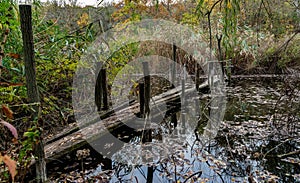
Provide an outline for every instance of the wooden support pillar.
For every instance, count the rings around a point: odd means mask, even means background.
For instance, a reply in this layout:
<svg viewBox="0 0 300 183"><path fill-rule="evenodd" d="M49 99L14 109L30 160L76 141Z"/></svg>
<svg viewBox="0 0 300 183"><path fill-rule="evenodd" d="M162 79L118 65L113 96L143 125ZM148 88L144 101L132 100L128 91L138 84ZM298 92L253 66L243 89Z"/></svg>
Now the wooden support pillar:
<svg viewBox="0 0 300 183"><path fill-rule="evenodd" d="M177 48L175 44L174 43L172 47L173 55L173 61L175 61L171 63L171 83L172 85L170 86L175 85L176 77L176 61L177 63L176 58L176 56Z"/></svg>
<svg viewBox="0 0 300 183"><path fill-rule="evenodd" d="M145 95L144 97L145 90L145 86L143 82L139 82L139 93L140 109L140 116L141 118L145 118Z"/></svg>
<svg viewBox="0 0 300 183"><path fill-rule="evenodd" d="M172 47L172 57L174 62L172 62L170 68L171 66L171 84L170 88L174 88L176 79L175 80L176 76L176 56L177 48L175 44L173 44ZM171 115L171 122L174 126L174 130L176 128L178 124L177 117L176 113Z"/></svg>
<svg viewBox="0 0 300 183"><path fill-rule="evenodd" d="M146 129L144 129L144 133L142 141L142 143L151 142L152 142L152 131L150 128L151 123L150 125L151 120L149 119L150 117L150 105L151 89L150 85L151 83L150 78L149 63L147 62L143 62L144 81L144 105L145 103L144 110L145 118L146 126L145 124ZM154 170L152 166L150 166L148 167L147 176L147 183L152 183L153 181L153 176ZM151 152L151 149L150 150Z"/></svg>
<svg viewBox="0 0 300 183"><path fill-rule="evenodd" d="M102 82L101 82L102 80L100 72L102 65L102 63L100 62L95 63L97 64L96 73L98 73L98 75L96 77L95 94L95 103L97 107L98 112L99 111L101 110L102 102L103 91L102 88Z"/></svg>
<svg viewBox="0 0 300 183"><path fill-rule="evenodd" d="M108 102L108 93L107 78L106 69L104 68L103 67L100 71L102 81L100 82L102 82L103 98L103 109L106 110L109 108L108 105L109 107Z"/></svg>
<svg viewBox="0 0 300 183"><path fill-rule="evenodd" d="M228 79L228 85L230 86L231 85L231 81L232 69L231 70L232 66L233 68L231 60L227 60L229 61L226 61L226 71Z"/></svg>
<svg viewBox="0 0 300 183"><path fill-rule="evenodd" d="M102 164L103 162L103 167L101 167L105 170L112 170L113 169L112 164L113 164L111 159L109 158L104 158L103 156Z"/></svg>
<svg viewBox="0 0 300 183"><path fill-rule="evenodd" d="M197 118L200 117L200 101L198 100L200 100L197 96L195 99L195 115Z"/></svg>
<svg viewBox="0 0 300 183"><path fill-rule="evenodd" d="M107 78L106 69L104 68L102 68L102 63L97 63L97 70L101 69L100 70L99 73L96 79L95 94L95 101L97 108L98 111L100 111L103 103L103 110L107 110L109 108L108 101L108 95Z"/></svg>
<svg viewBox="0 0 300 183"><path fill-rule="evenodd" d="M150 81L150 77L149 64L148 62L143 62L144 79L144 83L145 91L144 89L145 94L144 92L145 102L145 114L148 115L150 114L150 99L151 95L150 97L151 92L150 83L151 85Z"/></svg>
<svg viewBox="0 0 300 183"><path fill-rule="evenodd" d="M187 111L186 104L185 90L186 78L186 70L184 65L183 77L181 81L182 88L181 99L181 109L182 111L181 116L181 120L182 134L186 133L185 132L186 124L185 126L186 120L186 109Z"/></svg>
<svg viewBox="0 0 300 183"><path fill-rule="evenodd" d="M182 86L181 101L181 108L182 106L183 110L187 110L184 108L186 108L185 103L186 105L185 89L185 83L186 85L185 77L184 77L181 82Z"/></svg>
<svg viewBox="0 0 300 183"><path fill-rule="evenodd" d="M149 63L147 62L143 62L144 81L144 89L145 105L144 110L145 114L145 118L146 126L145 124L146 130L144 130L144 135L142 140L143 144L145 142L151 142L152 140L152 131L150 128L150 121L152 121L148 118L150 118L150 99L151 95L150 78Z"/></svg>
<svg viewBox="0 0 300 183"><path fill-rule="evenodd" d="M32 26L32 9L31 5L19 5L20 14L21 28L22 34L24 53L25 72L28 100L33 106L33 119L35 123L36 128L40 130L39 126L38 121L40 110L40 104L39 106L40 101L38 89L36 81L36 74L34 54L34 46ZM46 171L46 166L44 148L43 140L40 135L37 140L37 141L34 145L34 154L36 158L37 156L36 163L36 182L44 182L47 180Z"/></svg>
<svg viewBox="0 0 300 183"><path fill-rule="evenodd" d="M148 166L150 167L148 167L147 176L147 181L145 182L149 183L153 183L153 177L154 171L153 167Z"/></svg>
<svg viewBox="0 0 300 183"><path fill-rule="evenodd" d="M174 126L174 130L176 128L178 124L177 119L177 115L175 114L177 113L171 115L171 122Z"/></svg>
<svg viewBox="0 0 300 183"><path fill-rule="evenodd" d="M195 78L196 90L199 91L200 79L200 69L198 64L196 62L195 69Z"/></svg>

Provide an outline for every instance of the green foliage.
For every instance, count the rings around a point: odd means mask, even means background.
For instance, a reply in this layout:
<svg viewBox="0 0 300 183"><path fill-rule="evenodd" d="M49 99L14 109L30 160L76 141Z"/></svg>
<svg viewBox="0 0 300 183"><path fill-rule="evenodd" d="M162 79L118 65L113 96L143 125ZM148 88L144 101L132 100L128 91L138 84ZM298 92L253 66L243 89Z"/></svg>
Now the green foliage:
<svg viewBox="0 0 300 183"><path fill-rule="evenodd" d="M116 76L124 66L130 62L134 57L137 54L139 46L139 43L132 43L120 48L120 49L113 53L109 59L108 58L107 65L108 69L108 74L109 84L112 84L113 81Z"/></svg>
<svg viewBox="0 0 300 183"><path fill-rule="evenodd" d="M237 0L225 0L225 13L222 19L223 31L221 32L223 32L225 36L223 40L223 46L225 47L225 51L226 55L232 55L232 54L234 51L234 49L237 45L237 39L238 19L238 14L240 10L239 3L239 1Z"/></svg>
<svg viewBox="0 0 300 183"><path fill-rule="evenodd" d="M182 18L181 23L185 24L193 28L193 29L197 29L198 25L199 27L199 23L198 16L194 13L190 13L186 12L188 13L184 13ZM193 12L196 10L192 10Z"/></svg>
<svg viewBox="0 0 300 183"><path fill-rule="evenodd" d="M23 67L22 66L24 65L20 64L20 59L17 59L22 51L22 45L21 36L19 28L20 26L18 10L17 6L15 2L15 1L8 0L4 0L0 2L0 34L4 33L4 32L8 31L8 37L6 41L7 42L3 42L4 45L2 45L4 49L3 51L5 55L9 55L3 58L3 65L7 68L9 69L9 75L12 75L13 78L10 80L17 81L21 81L16 77L14 72L15 72L20 75L24 75ZM17 57L8 56L10 55L14 55ZM2 37L1 42L3 38L4 37Z"/></svg>
<svg viewBox="0 0 300 183"><path fill-rule="evenodd" d="M295 65L298 65L300 60L300 35L298 35L295 39L291 41L291 42L285 49L281 54L280 52L280 58L278 61L278 65L280 68L291 67Z"/></svg>
<svg viewBox="0 0 300 183"><path fill-rule="evenodd" d="M4 29L8 28L12 30L16 30L19 28L18 13L17 4L16 6L15 1L7 0L2 0L0 3L0 30L4 30Z"/></svg>
<svg viewBox="0 0 300 183"><path fill-rule="evenodd" d="M86 26L78 27L78 30L70 30L58 24L58 20L49 18L44 11L48 8L40 5L39 1L35 1L32 7L33 13L33 23L36 69L38 87L41 98L42 118L46 125L42 126L37 121L32 122L29 117L31 106L25 104L27 96L25 86L16 86L12 85L7 87L0 87L0 104L15 104L14 110L19 117L13 122L23 128L19 130L24 134L18 149L19 156L17 157L21 167L27 168L32 159L31 155L35 145L41 137L42 133L40 126L46 129L50 129L57 126L66 125L67 117L72 114L71 108L72 80L80 57L90 43L95 39L96 33L95 24L89 22L85 19ZM0 13L2 13L0 18L1 26L5 25L10 31L4 47L5 56L11 53L15 54L20 57L16 58L8 56L4 57L3 63L6 68L0 77L0 82L20 83L23 84L25 79L24 66L21 55L23 55L22 40L18 16L16 13L16 19L10 19L8 24L3 13L9 14L6 7L1 5L5 2L1 0ZM8 5L10 1L5 1Z"/></svg>
<svg viewBox="0 0 300 183"><path fill-rule="evenodd" d="M228 58L232 57L234 52L234 49L237 44L237 37L238 21L238 17L240 10L240 1L236 0L200 0L197 5L196 12L198 15L198 17L205 17L207 16L211 22L207 22L210 24L217 24L217 28L216 26L217 31L216 32L220 33L223 35L222 44L225 49L225 53L227 57ZM211 29L215 29L215 27L208 27L209 31L214 31Z"/></svg>
<svg viewBox="0 0 300 183"><path fill-rule="evenodd" d="M300 55L300 51L299 53L300 47L300 36L298 35L296 39L295 37L295 40L290 44L292 45L289 45L287 52L287 56L291 57L296 60L296 58L299 62Z"/></svg>

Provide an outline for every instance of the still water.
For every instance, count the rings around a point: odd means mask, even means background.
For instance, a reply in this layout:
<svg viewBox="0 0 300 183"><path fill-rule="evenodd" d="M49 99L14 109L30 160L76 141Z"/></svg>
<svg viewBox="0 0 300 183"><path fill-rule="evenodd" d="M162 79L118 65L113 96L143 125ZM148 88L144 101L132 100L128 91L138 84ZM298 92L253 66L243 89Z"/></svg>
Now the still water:
<svg viewBox="0 0 300 183"><path fill-rule="evenodd" d="M152 130L153 136L152 143L140 144L143 133L127 137L127 145L116 154L111 162L110 170L105 169L104 161L100 160L96 167L85 170L85 179L95 182L145 182L149 181L156 182L280 182L300 182L300 109L300 89L299 82L289 79L282 78L277 80L245 79L236 81L226 88L226 104L224 120L217 123L218 130L215 137L211 139L203 137L203 133L207 133L208 125L210 120L209 111L211 96L203 94L198 102L193 98L188 99L191 104L187 108L187 113L178 112L167 117ZM178 125L175 129L171 119L176 115L179 125L184 119L186 126Z"/></svg>

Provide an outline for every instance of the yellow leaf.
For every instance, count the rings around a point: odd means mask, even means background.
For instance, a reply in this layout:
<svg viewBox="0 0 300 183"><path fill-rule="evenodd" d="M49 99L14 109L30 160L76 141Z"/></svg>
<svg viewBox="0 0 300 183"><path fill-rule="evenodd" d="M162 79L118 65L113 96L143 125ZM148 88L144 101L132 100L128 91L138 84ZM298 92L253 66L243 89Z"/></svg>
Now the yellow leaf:
<svg viewBox="0 0 300 183"><path fill-rule="evenodd" d="M77 22L78 25L81 26L86 26L88 23L89 19L89 15L87 13L83 13L80 18Z"/></svg>
<svg viewBox="0 0 300 183"><path fill-rule="evenodd" d="M227 7L229 9L233 8L232 7L230 2L228 2Z"/></svg>

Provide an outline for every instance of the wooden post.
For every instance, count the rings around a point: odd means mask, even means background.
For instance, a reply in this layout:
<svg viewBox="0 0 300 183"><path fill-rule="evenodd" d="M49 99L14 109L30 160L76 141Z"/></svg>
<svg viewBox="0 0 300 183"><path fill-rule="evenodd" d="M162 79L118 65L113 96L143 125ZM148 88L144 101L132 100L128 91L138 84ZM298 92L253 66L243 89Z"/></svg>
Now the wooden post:
<svg viewBox="0 0 300 183"><path fill-rule="evenodd" d="M25 71L26 79L26 83L28 99L30 103L34 104L33 107L34 111L33 113L33 117L36 123L38 130L38 121L40 110L40 104L39 106L40 100L36 80L35 62L34 57L34 45L33 41L32 20L32 10L30 5L19 5L20 14L21 28L22 34L24 54ZM34 146L34 153L37 158L36 165L36 174L37 182L44 182L47 180L46 171L46 166L44 148L43 140L42 140L40 135L38 141Z"/></svg>
<svg viewBox="0 0 300 183"><path fill-rule="evenodd" d="M108 105L108 95L107 80L106 69L101 67L102 65L101 63L97 63L97 70L101 69L100 70L99 73L96 79L95 94L95 101L97 108L98 111L102 110L101 109L102 103L103 101L103 109L106 110L109 108Z"/></svg>
<svg viewBox="0 0 300 183"><path fill-rule="evenodd" d="M112 164L112 160L109 158L104 158L103 156L102 164L103 162L103 167L100 168L103 168L105 170L112 170L113 169Z"/></svg>
<svg viewBox="0 0 300 183"><path fill-rule="evenodd" d="M154 171L153 167L148 166L150 167L148 167L147 176L147 181L145 182L149 183L153 183L153 177Z"/></svg>
<svg viewBox="0 0 300 183"><path fill-rule="evenodd" d="M176 71L176 54L177 48L175 44L172 45L173 56L172 54L173 60L175 62L172 62L171 67L171 88L174 88L175 83ZM174 114L172 114L171 117L171 124L172 122L174 126L174 130L176 128L178 124L177 119L176 113Z"/></svg>
<svg viewBox="0 0 300 183"><path fill-rule="evenodd" d="M142 143L148 142L152 142L152 131L150 128L150 118L149 120L150 114L150 104L151 90L150 83L151 85L150 78L149 63L147 62L143 62L144 81L144 101L145 105L144 108L146 124L145 126L149 129L144 130L144 135L142 141ZM153 176L154 170L152 166L148 166L147 177L147 183L152 183L153 181Z"/></svg>
<svg viewBox="0 0 300 183"><path fill-rule="evenodd" d="M146 128L149 128L150 126L150 121L149 119L150 115L150 97L151 92L150 83L150 75L149 66L148 62L143 62L144 80L144 88L145 106L145 112ZM151 142L152 140L152 133L151 129L148 129L144 131L144 136L142 140L142 142Z"/></svg>
<svg viewBox="0 0 300 183"><path fill-rule="evenodd" d="M227 72L226 70L228 77L228 84L230 87L231 83L231 77L232 73L231 68L233 67L232 64L231 60L230 60L226 62L226 68Z"/></svg>
<svg viewBox="0 0 300 183"><path fill-rule="evenodd" d="M144 97L145 89L144 91L145 87L144 89L145 86L143 82L139 82L139 93L140 109L140 117L143 118L145 117L145 95Z"/></svg>
<svg viewBox="0 0 300 183"><path fill-rule="evenodd" d="M149 66L148 62L143 62L144 79L145 93L144 92L145 102L145 114L148 115L150 114L150 105L149 107L150 101L150 96L151 92L150 83L150 75Z"/></svg>
<svg viewBox="0 0 300 183"><path fill-rule="evenodd" d="M174 126L174 130L176 128L178 124L177 119L177 115L175 114L177 113L171 115L171 122Z"/></svg>
<svg viewBox="0 0 300 183"><path fill-rule="evenodd" d="M100 69L101 71L102 64L101 62L97 62L97 66L96 73L98 73L98 75L96 77L95 94L95 103L97 107L98 112L99 111L101 110L102 102L102 97L103 93L102 86L102 81L101 83L102 79L102 74L100 74Z"/></svg>
<svg viewBox="0 0 300 183"><path fill-rule="evenodd" d="M199 91L200 81L200 71L197 64L196 73L196 90Z"/></svg>
<svg viewBox="0 0 300 183"><path fill-rule="evenodd" d="M185 72L184 73L184 77L181 82L182 84L182 89L181 100L181 104L184 110L185 110L185 79L186 81L185 76ZM185 70L185 68L183 69Z"/></svg>
<svg viewBox="0 0 300 183"><path fill-rule="evenodd" d="M171 63L171 83L172 85L170 86L175 85L176 71L176 54L177 48L175 44L174 43L172 47L173 55L173 61L175 61Z"/></svg>
<svg viewBox="0 0 300 183"><path fill-rule="evenodd" d="M183 108L185 111L187 110L186 105L186 92L185 90L186 88L185 89L186 81L187 76L186 78L187 75L186 66L184 63L183 72L183 77L181 83L182 81L182 97L181 95L182 102L181 100Z"/></svg>
<svg viewBox="0 0 300 183"><path fill-rule="evenodd" d="M100 70L101 76L101 80L102 78L101 84L102 82L103 98L103 109L106 110L109 108L108 105L108 92L107 79L106 70L107 69L103 68Z"/></svg>
<svg viewBox="0 0 300 183"><path fill-rule="evenodd" d="M200 104L199 100L200 100L197 96L195 99L195 115L196 117L200 117Z"/></svg>
<svg viewBox="0 0 300 183"><path fill-rule="evenodd" d="M199 91L200 79L200 70L198 69L200 69L198 64L196 60L195 62L195 83L196 91ZM192 61L192 56L190 56L190 60Z"/></svg>
<svg viewBox="0 0 300 183"><path fill-rule="evenodd" d="M185 129L186 117L186 109L185 94L185 87L186 73L185 66L184 64L183 71L183 77L181 82L182 86L181 101L181 106L182 112L181 117L182 133L183 134L185 133Z"/></svg>

